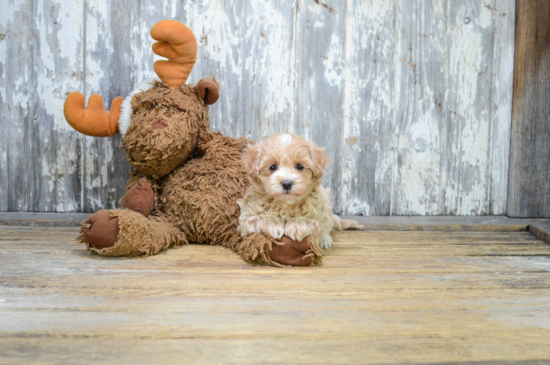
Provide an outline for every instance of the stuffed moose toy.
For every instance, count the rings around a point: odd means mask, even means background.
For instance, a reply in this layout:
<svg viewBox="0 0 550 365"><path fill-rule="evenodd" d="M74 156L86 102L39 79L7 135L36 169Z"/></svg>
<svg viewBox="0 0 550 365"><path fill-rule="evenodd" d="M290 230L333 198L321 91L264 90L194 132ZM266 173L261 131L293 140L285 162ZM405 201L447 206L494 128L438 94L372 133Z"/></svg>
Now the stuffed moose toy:
<svg viewBox="0 0 550 365"><path fill-rule="evenodd" d="M153 68L159 77L142 82L127 98L117 97L113 101L109 112L105 111L101 96L92 94L85 109L84 96L78 92L70 93L65 102L64 111L67 121L74 129L89 136L104 137L123 134L121 145L133 169L124 196L121 200L123 209L102 210L93 214L84 222L78 239L95 253L108 256L152 255L172 246L190 243L220 245L236 252L246 261L276 266L309 266L321 263L322 253L318 245L307 238L299 243L285 236L279 242L260 232L242 239L237 230L240 209L237 200L243 198L250 179L241 163L241 156L246 147L254 142L241 138L233 138L210 130L208 106L216 102L219 96L219 86L215 78L203 78L195 85L184 85L196 60L198 46L194 35L188 27L178 21L166 20L158 23L151 29L151 37L157 41L152 47L154 53L168 59L156 61Z"/></svg>

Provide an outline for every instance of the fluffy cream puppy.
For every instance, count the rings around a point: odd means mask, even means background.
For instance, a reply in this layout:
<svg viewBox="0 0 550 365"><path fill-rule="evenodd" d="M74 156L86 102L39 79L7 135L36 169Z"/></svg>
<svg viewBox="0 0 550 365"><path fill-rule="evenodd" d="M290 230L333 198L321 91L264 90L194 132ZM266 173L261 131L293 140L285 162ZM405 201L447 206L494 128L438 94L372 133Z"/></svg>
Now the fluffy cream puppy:
<svg viewBox="0 0 550 365"><path fill-rule="evenodd" d="M363 228L357 222L349 220L341 220L333 214L328 190L321 186L321 181L328 158L323 149L296 135L286 134L274 134L264 142L249 146L241 159L251 180L251 184L244 198L238 202L241 209L238 229L243 237L259 232L263 232L279 240L284 234L297 242L309 236L311 240L323 248L330 248L332 244L331 231L352 228Z"/></svg>

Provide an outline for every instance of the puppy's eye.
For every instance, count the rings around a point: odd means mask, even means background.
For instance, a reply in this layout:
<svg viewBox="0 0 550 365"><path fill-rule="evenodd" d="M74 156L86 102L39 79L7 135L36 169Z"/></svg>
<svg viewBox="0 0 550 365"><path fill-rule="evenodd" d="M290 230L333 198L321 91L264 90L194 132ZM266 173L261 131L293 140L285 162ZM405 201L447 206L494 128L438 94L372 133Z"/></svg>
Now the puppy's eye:
<svg viewBox="0 0 550 365"><path fill-rule="evenodd" d="M277 169L277 165L273 164L275 165L272 165L268 168L272 171L275 171Z"/></svg>
<svg viewBox="0 0 550 365"><path fill-rule="evenodd" d="M304 168L301 164L297 164L296 167L297 170L303 170Z"/></svg>

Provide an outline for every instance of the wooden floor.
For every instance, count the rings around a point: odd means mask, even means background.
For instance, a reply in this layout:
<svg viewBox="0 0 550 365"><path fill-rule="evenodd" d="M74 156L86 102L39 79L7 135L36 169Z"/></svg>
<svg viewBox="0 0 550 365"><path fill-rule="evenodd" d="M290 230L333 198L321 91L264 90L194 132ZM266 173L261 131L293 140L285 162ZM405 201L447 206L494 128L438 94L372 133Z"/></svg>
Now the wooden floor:
<svg viewBox="0 0 550 365"><path fill-rule="evenodd" d="M494 362L550 363L550 247L527 232L336 232L334 247L326 252L323 267L278 269L244 264L236 254L220 247L188 245L148 258L106 258L86 253L84 247L74 243L75 228L0 226L0 364L62 364L85 363L112 364L191 364L195 363L238 364L314 364Z"/></svg>

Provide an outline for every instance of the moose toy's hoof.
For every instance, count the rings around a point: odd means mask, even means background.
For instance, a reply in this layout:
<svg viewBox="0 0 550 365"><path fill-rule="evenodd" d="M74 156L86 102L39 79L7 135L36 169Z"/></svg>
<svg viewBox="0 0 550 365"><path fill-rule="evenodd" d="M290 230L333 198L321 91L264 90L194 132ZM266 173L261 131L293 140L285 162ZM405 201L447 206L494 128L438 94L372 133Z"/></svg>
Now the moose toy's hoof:
<svg viewBox="0 0 550 365"><path fill-rule="evenodd" d="M312 243L309 237L307 237L301 241L296 241L287 236L284 236L272 245L272 249L269 253L269 255L272 260L285 265L300 266L310 266L312 263L312 258L313 254L306 253L311 249Z"/></svg>
<svg viewBox="0 0 550 365"><path fill-rule="evenodd" d="M112 247L118 241L120 229L119 230L118 218L110 216L110 211L102 210L93 214L86 220L82 229L83 240L88 243L96 249L100 249Z"/></svg>

